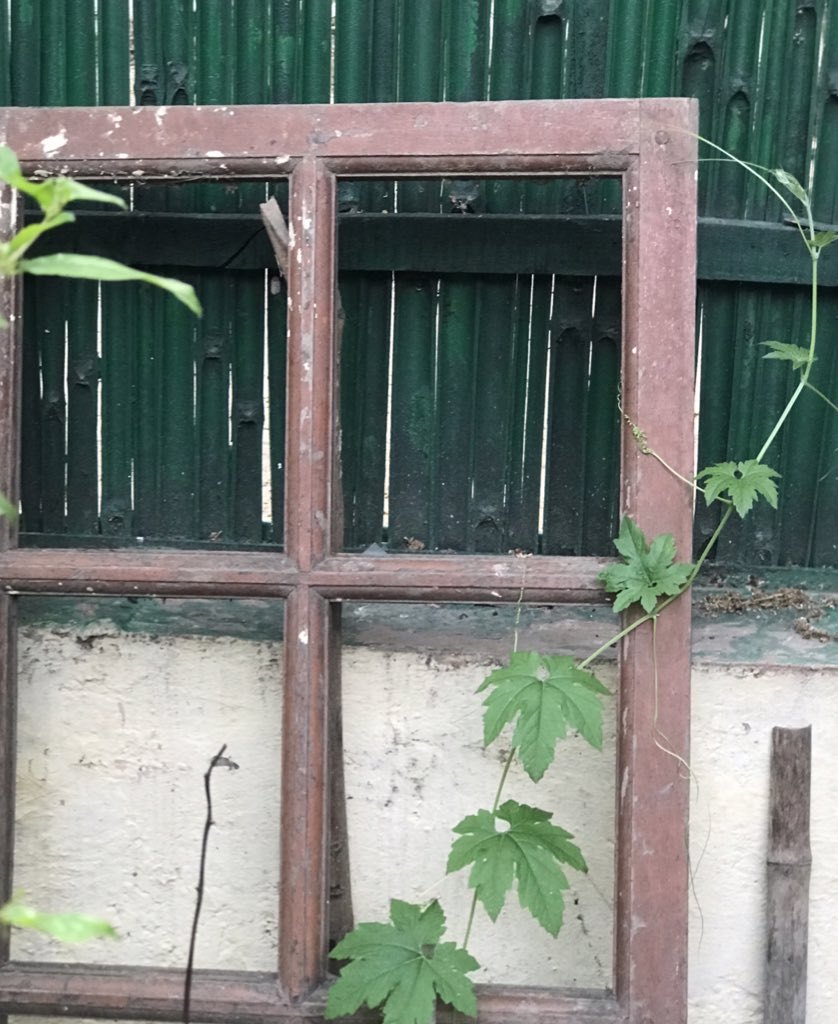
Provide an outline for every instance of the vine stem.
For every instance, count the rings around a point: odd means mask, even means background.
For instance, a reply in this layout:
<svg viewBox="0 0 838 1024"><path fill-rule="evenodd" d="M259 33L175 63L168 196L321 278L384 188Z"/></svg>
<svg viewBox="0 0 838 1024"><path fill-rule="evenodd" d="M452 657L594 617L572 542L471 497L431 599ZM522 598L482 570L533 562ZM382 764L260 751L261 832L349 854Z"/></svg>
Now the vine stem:
<svg viewBox="0 0 838 1024"><path fill-rule="evenodd" d="M810 339L808 359L797 386L756 457L755 461L761 463L767 452L803 391L808 386L808 380L814 360L816 343L817 327L818 254L818 250L810 248L812 266L811 271L811 289L812 293L811 308Z"/></svg>
<svg viewBox="0 0 838 1024"><path fill-rule="evenodd" d="M524 560L522 570L521 585L516 607L513 629L513 653L517 652L519 641L519 630L526 584L527 564ZM516 753L517 748L512 746L505 761L501 776L492 807L491 812L494 816L500 804L501 796ZM478 897L476 888L472 897L462 948L467 949L475 917ZM521 555L524 559L529 556Z"/></svg>

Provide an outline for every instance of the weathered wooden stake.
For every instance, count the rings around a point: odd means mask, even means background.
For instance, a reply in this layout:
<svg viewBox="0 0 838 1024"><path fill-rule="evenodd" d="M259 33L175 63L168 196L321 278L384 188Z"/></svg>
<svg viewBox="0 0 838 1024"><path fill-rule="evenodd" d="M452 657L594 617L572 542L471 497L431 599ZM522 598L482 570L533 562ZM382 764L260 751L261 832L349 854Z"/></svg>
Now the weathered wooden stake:
<svg viewBox="0 0 838 1024"><path fill-rule="evenodd" d="M808 899L811 864L810 839L811 726L799 729L773 728L772 733L769 839L767 863L767 936L764 1023L769 1024L805 1024L806 1006L808 920Z"/></svg>

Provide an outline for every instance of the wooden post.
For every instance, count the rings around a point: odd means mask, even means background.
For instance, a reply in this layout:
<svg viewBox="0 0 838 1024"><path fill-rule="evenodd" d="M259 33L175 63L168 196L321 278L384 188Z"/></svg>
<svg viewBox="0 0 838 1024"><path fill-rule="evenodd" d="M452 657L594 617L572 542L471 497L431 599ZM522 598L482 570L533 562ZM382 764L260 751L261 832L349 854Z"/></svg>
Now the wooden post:
<svg viewBox="0 0 838 1024"><path fill-rule="evenodd" d="M811 726L799 729L773 728L772 733L769 838L767 864L767 936L764 1023L769 1024L805 1024L806 1006L808 915L808 897L811 868L810 836Z"/></svg>

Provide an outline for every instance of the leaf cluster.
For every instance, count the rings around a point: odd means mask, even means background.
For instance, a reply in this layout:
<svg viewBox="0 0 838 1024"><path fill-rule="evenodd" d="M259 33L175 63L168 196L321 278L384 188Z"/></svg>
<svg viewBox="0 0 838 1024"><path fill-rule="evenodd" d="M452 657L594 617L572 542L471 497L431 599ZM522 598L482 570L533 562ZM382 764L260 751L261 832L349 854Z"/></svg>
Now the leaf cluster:
<svg viewBox="0 0 838 1024"><path fill-rule="evenodd" d="M450 873L472 864L468 881L493 922L497 919L509 890L517 882L519 901L551 935L556 936L562 926L564 905L563 892L570 886L561 864L586 872L587 867L580 850L571 840L572 834L550 823L552 813L507 799L494 814L484 809L463 819L453 830L461 837L453 843L446 869ZM507 824L505 829L498 829L499 822Z"/></svg>
<svg viewBox="0 0 838 1024"><path fill-rule="evenodd" d="M445 930L445 916L437 900L424 907L394 899L390 903L390 923L362 923L333 948L333 958L350 960L330 989L325 1012L326 1019L352 1014L364 1003L371 1008L384 1006L383 1024L427 1024L432 1020L437 996L467 1016L476 1017L477 1007L473 984L466 975L480 966L468 952L451 942L438 942Z"/></svg>
<svg viewBox="0 0 838 1024"><path fill-rule="evenodd" d="M661 598L680 594L690 581L693 565L689 563L675 563L676 549L672 534L660 534L649 544L639 526L626 515L622 520L618 537L613 542L624 560L608 567L598 574L607 591L617 595L613 607L615 612L619 612L638 602L646 613L653 613Z"/></svg>

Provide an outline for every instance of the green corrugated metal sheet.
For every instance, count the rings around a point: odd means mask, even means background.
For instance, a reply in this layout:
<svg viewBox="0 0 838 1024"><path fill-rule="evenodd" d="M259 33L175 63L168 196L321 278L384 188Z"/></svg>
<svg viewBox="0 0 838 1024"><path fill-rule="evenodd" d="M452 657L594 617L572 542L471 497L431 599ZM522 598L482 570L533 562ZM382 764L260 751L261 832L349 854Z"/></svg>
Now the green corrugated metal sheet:
<svg viewBox="0 0 838 1024"><path fill-rule="evenodd" d="M186 0L134 0L135 94L140 103L373 101L683 94L701 98L701 132L746 159L813 177L817 219L838 222L838 0L802 0L792 5L749 0L371 0L337 0L333 24L331 0ZM476 265L470 273L342 271L339 284L346 313L342 366L343 464L347 547L414 539L430 548L490 551L518 547L570 553L608 552L616 515L619 283L614 279L593 280L577 277L482 274ZM275 275L268 290L260 272L211 270L195 275L208 311L199 326L149 291L103 288L101 360L94 360L95 294L74 293L65 337L64 315L29 297L24 418L24 520L34 532L246 542L281 538L282 477L285 291ZM760 340L805 340L808 296L805 287L707 282L699 290L703 354L699 464L745 457L759 444L794 383L785 364L761 360ZM128 3L0 0L1 103L125 103L128 98ZM765 507L727 535L719 558L758 564L838 564L838 417L808 394L769 459L783 474L780 508ZM456 206L490 213L599 213L619 209L618 185L573 182L409 182L343 182L341 211L450 212ZM700 173L702 215L778 222L782 211L755 181L730 163L707 162ZM253 211L262 189L207 186L138 189L135 204L143 209ZM268 525L262 523L263 312L266 301L270 458ZM812 383L834 397L838 389L838 354L825 344ZM820 320L824 343L835 334L838 298L825 291ZM699 504L696 539L707 538L718 518ZM101 388L103 451L96 453L96 376ZM63 285L43 282L44 293L62 309ZM389 460L386 441L388 406L392 409ZM95 8L100 10L99 32L90 31Z"/></svg>

